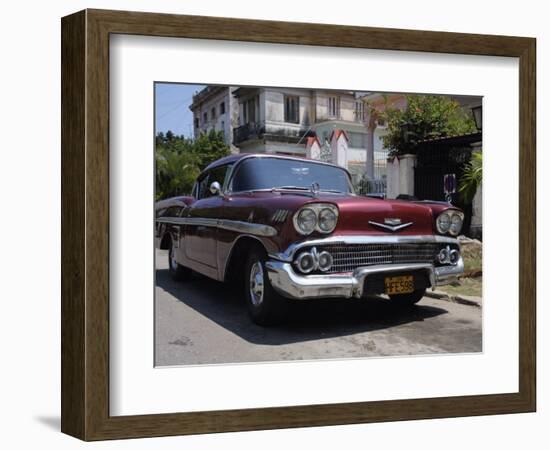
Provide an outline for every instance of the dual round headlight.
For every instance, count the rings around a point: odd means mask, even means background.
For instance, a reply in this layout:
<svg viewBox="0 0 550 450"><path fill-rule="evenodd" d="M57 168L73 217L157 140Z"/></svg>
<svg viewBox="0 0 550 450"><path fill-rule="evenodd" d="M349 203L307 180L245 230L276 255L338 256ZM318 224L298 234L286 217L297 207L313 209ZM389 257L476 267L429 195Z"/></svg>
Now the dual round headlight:
<svg viewBox="0 0 550 450"><path fill-rule="evenodd" d="M451 210L442 212L437 218L436 221L436 227L438 232L442 234L449 234L453 236L457 236L460 232L462 228L464 216L462 212Z"/></svg>
<svg viewBox="0 0 550 450"><path fill-rule="evenodd" d="M311 234L314 230L327 234L332 232L336 227L338 219L338 210L336 206L331 204L310 204L300 209L294 216L293 222L297 232L303 235Z"/></svg>
<svg viewBox="0 0 550 450"><path fill-rule="evenodd" d="M294 263L300 272L307 274L315 270L319 270L323 272L327 272L332 268L333 262L333 256L327 251L321 251L320 254L314 246L310 251L305 251L298 255Z"/></svg>

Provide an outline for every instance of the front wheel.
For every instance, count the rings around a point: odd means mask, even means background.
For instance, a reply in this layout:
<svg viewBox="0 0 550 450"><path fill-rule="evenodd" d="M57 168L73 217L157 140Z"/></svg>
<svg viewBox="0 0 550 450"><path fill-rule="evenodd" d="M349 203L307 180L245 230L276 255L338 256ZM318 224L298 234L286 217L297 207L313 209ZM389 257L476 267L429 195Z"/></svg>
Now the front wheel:
<svg viewBox="0 0 550 450"><path fill-rule="evenodd" d="M407 294L397 294L389 296L391 301L395 304L399 306L406 307L410 307L419 302L423 297L425 295L426 289L418 289L411 293Z"/></svg>
<svg viewBox="0 0 550 450"><path fill-rule="evenodd" d="M190 279L192 275L192 271L188 268L179 264L176 259L175 253L175 249L173 241L171 241L170 244L168 257L169 271L172 278L176 281L185 281Z"/></svg>
<svg viewBox="0 0 550 450"><path fill-rule="evenodd" d="M264 326L273 325L281 321L287 308L287 300L276 293L270 283L265 267L265 258L262 252L258 250L252 250L247 259L245 267L244 286L244 292L248 310L253 322L259 325Z"/></svg>

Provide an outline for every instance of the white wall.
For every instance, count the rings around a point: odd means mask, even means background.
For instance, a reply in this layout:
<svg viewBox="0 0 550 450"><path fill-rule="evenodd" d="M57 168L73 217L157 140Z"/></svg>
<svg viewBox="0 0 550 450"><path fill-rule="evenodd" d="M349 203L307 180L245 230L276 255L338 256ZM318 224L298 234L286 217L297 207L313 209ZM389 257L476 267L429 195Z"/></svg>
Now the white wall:
<svg viewBox="0 0 550 450"><path fill-rule="evenodd" d="M199 118L199 130L203 132L208 132L213 129L217 131L221 131L221 122L229 123L229 108L227 90L225 89L211 96L205 101L199 104L193 112L194 118ZM220 114L220 104L225 101L225 114ZM215 108L215 119L212 118L212 109ZM207 122L204 121L204 114L207 114Z"/></svg>
<svg viewBox="0 0 550 450"><path fill-rule="evenodd" d="M355 99L353 95L347 95L339 91L335 92L327 91L328 92L317 91L316 95L317 99L316 104L316 113L317 121L319 122L332 119L328 114L328 99L333 96L340 97L340 119L351 122L355 121Z"/></svg>
<svg viewBox="0 0 550 450"><path fill-rule="evenodd" d="M369 4L348 0L340 0L336 8L318 8L318 2L279 0L275 7L259 4L252 8L246 1L158 0L154 2L139 0L85 0L38 2L22 1L5 3L0 18L3 60L0 85L2 101L1 120L3 135L0 168L0 178L4 219L0 223L2 324L0 328L3 367L0 391L3 448L72 449L76 448L127 449L217 449L279 448L354 449L377 448L437 450L547 448L550 417L549 365L550 361L550 307L545 300L550 297L550 287L543 283L543 276L550 271L549 261L543 256L550 251L550 236L542 231L550 229L550 211L541 207L538 214L539 272L538 335L539 413L529 414L286 430L121 441L87 445L59 433L60 373L59 341L60 305L60 155L60 17L86 7L119 9L286 20L513 35L538 36L538 121L539 171L550 168L550 154L541 150L550 148L550 131L543 125L550 121L550 36L544 2L525 0L519 8L516 2L484 2L465 0L454 6L451 14L437 1L390 1L373 14ZM21 211L22 198L32 202L33 219L14 222L13 213ZM547 204L550 193L550 177L539 175L539 205ZM21 137L30 134L33 145L22 144Z"/></svg>

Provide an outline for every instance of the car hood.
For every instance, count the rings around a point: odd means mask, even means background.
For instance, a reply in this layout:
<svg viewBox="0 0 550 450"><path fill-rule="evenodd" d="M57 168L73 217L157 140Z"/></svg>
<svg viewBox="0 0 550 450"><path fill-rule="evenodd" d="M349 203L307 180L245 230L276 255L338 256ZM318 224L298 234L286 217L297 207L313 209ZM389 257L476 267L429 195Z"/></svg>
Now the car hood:
<svg viewBox="0 0 550 450"><path fill-rule="evenodd" d="M434 220L431 208L427 206L415 204L400 200L386 200L357 196L347 196L330 199L326 197L318 201L325 201L336 204L339 210L339 219L335 233L348 234L362 234L366 232L370 234L432 234L434 230Z"/></svg>

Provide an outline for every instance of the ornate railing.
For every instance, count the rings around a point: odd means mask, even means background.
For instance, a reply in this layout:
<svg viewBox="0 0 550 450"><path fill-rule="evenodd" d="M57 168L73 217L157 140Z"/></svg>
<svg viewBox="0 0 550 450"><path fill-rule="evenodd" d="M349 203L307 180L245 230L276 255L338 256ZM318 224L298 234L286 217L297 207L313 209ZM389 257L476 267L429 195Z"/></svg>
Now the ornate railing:
<svg viewBox="0 0 550 450"><path fill-rule="evenodd" d="M360 195L364 195L375 196L385 198L387 190L387 181L385 178L381 179L376 179L370 180L364 177L354 183L354 188L356 193Z"/></svg>
<svg viewBox="0 0 550 450"><path fill-rule="evenodd" d="M233 130L234 135L233 140L234 144L237 145L242 142L248 140L261 138L264 133L265 135L265 124L261 122L255 123L248 123L244 125L238 127Z"/></svg>
<svg viewBox="0 0 550 450"><path fill-rule="evenodd" d="M265 137L271 140L282 142L295 143L303 143L305 146L305 138L313 133L308 128L304 128L298 125L278 124L271 123L266 125L266 122L258 122L254 123L249 123L234 129L233 142L236 145L248 140L259 139Z"/></svg>

